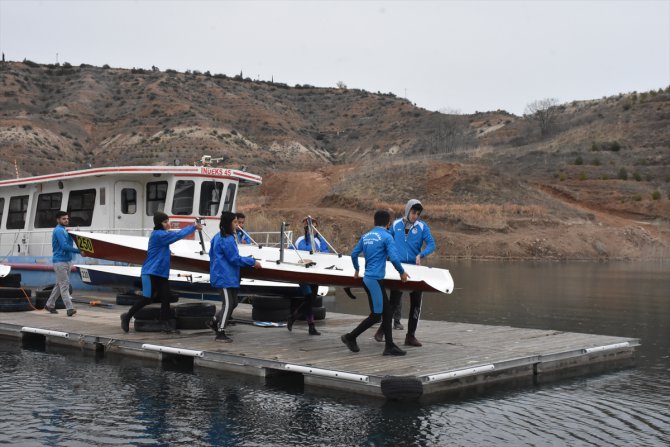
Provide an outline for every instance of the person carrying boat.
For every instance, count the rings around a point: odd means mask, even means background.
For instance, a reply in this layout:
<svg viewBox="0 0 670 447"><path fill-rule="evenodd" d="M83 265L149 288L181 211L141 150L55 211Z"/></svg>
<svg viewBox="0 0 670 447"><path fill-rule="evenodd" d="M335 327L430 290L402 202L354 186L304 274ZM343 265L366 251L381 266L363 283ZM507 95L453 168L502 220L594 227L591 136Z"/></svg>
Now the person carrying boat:
<svg viewBox="0 0 670 447"><path fill-rule="evenodd" d="M404 270L399 260L392 237L388 231L390 223L390 215L388 211L380 210L374 214L375 228L362 236L351 254L352 261L355 271L354 277L359 278L359 266L358 255L362 252L365 258L365 271L363 279L364 288L368 297L371 313L351 332L341 336L342 342L353 352L359 352L356 338L373 325L382 320L382 326L386 339L386 343L383 355L401 356L407 353L393 343L391 322L393 310L389 303L384 286L383 280L385 276L386 263L387 257L400 275L402 281L406 282L409 276Z"/></svg>
<svg viewBox="0 0 670 447"><path fill-rule="evenodd" d="M297 318L299 310L304 307L304 311L308 325L308 331L309 335L322 335L316 329L314 319L313 309L318 289L318 284L299 284L304 299L291 299L290 312L287 322L287 329L291 332L294 323ZM318 225L318 220L315 218L308 217L303 219L304 231L304 236L299 237L294 244L297 250L306 251L313 253L318 252L325 253L329 253L328 243L315 230ZM310 220L312 226L310 229Z"/></svg>
<svg viewBox="0 0 670 447"><path fill-rule="evenodd" d="M235 233L236 240L238 244L252 244L252 241L249 235L244 230L246 215L238 211L236 214L237 221L237 225Z"/></svg>
<svg viewBox="0 0 670 447"><path fill-rule="evenodd" d="M419 200L411 199L406 204L404 217L394 221L390 230L395 242L395 246L402 263L409 264L421 265L421 260L435 251L435 243L429 227L420 217L423 207ZM422 296L422 291L411 291L410 296L410 309L408 321L408 328L405 339L404 345L418 347L422 346L415 336L421 314ZM390 303L393 309L398 311L397 320L401 319L399 314L401 307L402 290L390 290ZM382 342L384 335L381 326L375 335L375 340Z"/></svg>
<svg viewBox="0 0 670 447"><path fill-rule="evenodd" d="M121 315L121 327L124 332L128 332L130 321L135 313L148 304L155 303L162 303L159 318L162 323L162 331L168 333L177 332L169 325L170 309L170 290L169 285L170 255L170 245L175 242L193 233L197 230L201 231L203 227L198 222L177 232L169 231L170 227L169 216L163 212L158 211L153 215L154 228L149 239L146 259L142 265L141 274L144 299L139 300L131 307L127 313Z"/></svg>
<svg viewBox="0 0 670 447"><path fill-rule="evenodd" d="M223 212L220 221L220 231L212 239L209 253L210 259L210 283L212 287L219 289L222 300L222 307L215 317L208 322L208 326L216 333L215 340L232 343L233 339L226 335L225 328L233 310L238 304L237 299L240 283L240 267L246 267L261 268L261 264L252 257L241 257L238 248L235 236L238 225L236 214L231 212Z"/></svg>
<svg viewBox="0 0 670 447"><path fill-rule="evenodd" d="M56 216L57 224L52 233L52 244L53 254L52 258L53 268L56 275L56 282L48 299L45 305L45 310L54 314L59 312L55 308L56 301L60 295L66 307L67 316L73 316L76 312L73 306L69 290L70 288L70 280L69 278L73 254L79 254L80 250L73 245L73 241L68 234L65 227L69 224L69 214L64 211L57 211Z"/></svg>

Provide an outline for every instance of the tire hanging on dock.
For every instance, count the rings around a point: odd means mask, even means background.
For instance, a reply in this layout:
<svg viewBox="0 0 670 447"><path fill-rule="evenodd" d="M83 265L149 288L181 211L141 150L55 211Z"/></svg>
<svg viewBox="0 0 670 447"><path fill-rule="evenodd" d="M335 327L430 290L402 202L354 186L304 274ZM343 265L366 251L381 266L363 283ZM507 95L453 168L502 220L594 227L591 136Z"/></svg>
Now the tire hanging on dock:
<svg viewBox="0 0 670 447"><path fill-rule="evenodd" d="M416 377L385 376L381 381L381 390L383 395L389 400L406 401L412 401L417 400L423 395L423 385L420 379Z"/></svg>

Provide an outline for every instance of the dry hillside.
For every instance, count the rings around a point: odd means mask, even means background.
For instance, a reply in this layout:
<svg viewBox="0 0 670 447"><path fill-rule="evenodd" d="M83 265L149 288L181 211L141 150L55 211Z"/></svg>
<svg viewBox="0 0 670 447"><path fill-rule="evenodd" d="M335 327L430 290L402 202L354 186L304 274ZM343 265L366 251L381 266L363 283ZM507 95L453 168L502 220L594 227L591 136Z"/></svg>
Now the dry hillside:
<svg viewBox="0 0 670 447"><path fill-rule="evenodd" d="M461 115L447 115L422 109L394 95L341 88L294 86L212 74L116 69L87 66L41 65L27 61L0 64L0 177L13 177L15 159L23 176L96 166L143 164L191 163L205 154L223 158L223 164L235 167L243 165L264 177L263 187L243 190L239 207L248 213L249 227L259 230L277 229L281 219L297 224L305 214L321 216L323 233L342 251L349 250L360 233L369 227L373 209L383 207L400 214L407 199L416 197L425 203L425 219L432 226L441 256L559 259L620 259L667 258L670 254L670 87L643 93L633 92L596 100L567 103L555 107L551 129L543 134L531 116L520 117L501 111Z"/></svg>

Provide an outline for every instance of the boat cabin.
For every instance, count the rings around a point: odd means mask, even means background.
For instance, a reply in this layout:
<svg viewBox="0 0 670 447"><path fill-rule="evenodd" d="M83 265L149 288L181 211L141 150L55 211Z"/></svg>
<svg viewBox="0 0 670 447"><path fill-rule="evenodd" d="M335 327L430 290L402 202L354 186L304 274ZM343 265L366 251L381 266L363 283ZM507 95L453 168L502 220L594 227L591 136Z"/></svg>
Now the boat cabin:
<svg viewBox="0 0 670 447"><path fill-rule="evenodd" d="M89 231L136 235L148 235L153 227L154 212L163 211L169 215L174 229L191 225L196 217L217 221L222 211L235 211L238 187L262 184L261 177L244 171L208 166L146 166L141 167L108 167L0 181L0 260L13 256L32 257L51 256L51 237L57 210L67 210L70 216L70 227ZM204 233L204 237L213 236L219 227L210 225Z"/></svg>

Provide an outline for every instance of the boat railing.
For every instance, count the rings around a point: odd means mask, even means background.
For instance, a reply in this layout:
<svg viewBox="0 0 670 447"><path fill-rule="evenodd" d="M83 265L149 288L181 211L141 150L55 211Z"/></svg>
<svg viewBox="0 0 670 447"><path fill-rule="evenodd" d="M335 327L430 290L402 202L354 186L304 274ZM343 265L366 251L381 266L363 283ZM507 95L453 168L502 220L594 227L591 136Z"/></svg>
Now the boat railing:
<svg viewBox="0 0 670 447"><path fill-rule="evenodd" d="M263 246L278 247L280 244L280 231L258 231L256 232L250 232L248 233L254 241L258 244ZM287 231L286 234L287 239L292 241L292 231Z"/></svg>

